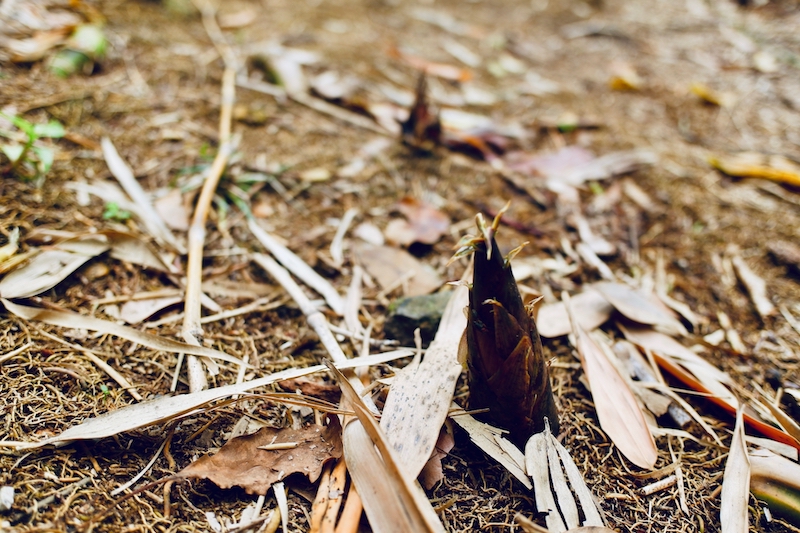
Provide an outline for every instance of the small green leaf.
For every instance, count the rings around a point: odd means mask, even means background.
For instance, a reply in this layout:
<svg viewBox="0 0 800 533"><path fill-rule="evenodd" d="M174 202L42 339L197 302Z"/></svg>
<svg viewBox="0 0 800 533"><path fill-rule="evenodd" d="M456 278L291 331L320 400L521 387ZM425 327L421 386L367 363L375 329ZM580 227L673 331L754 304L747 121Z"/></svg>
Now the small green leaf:
<svg viewBox="0 0 800 533"><path fill-rule="evenodd" d="M51 120L48 124L38 124L34 125L33 130L34 134L38 137L57 138L63 137L65 134L65 130L62 124L55 120Z"/></svg>
<svg viewBox="0 0 800 533"><path fill-rule="evenodd" d="M19 158L22 154L24 150L24 147L20 145L0 145L0 149L9 159L12 163L16 163Z"/></svg>
<svg viewBox="0 0 800 533"><path fill-rule="evenodd" d="M15 126L24 132L31 139L35 139L36 135L34 129L34 125L28 121L20 117L16 116L11 116L7 118L9 118Z"/></svg>
<svg viewBox="0 0 800 533"><path fill-rule="evenodd" d="M131 213L125 210L120 209L119 205L114 202L108 202L106 206L105 210L102 216L104 220L112 220L123 221L128 219L131 217Z"/></svg>
<svg viewBox="0 0 800 533"><path fill-rule="evenodd" d="M37 156L41 165L41 173L45 173L49 171L54 161L54 152L52 149L38 146L35 146L31 148Z"/></svg>

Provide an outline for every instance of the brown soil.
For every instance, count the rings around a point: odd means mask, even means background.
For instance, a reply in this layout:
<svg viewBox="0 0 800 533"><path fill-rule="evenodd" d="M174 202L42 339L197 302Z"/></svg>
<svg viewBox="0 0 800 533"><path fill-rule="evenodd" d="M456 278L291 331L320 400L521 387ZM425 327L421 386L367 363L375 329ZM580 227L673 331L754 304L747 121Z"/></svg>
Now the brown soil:
<svg viewBox="0 0 800 533"><path fill-rule="evenodd" d="M773 260L767 245L800 238L800 197L796 191L758 180L737 181L710 168L706 157L748 150L800 159L800 8L788 0L743 7L729 0L640 1L347 0L231 0L218 6L221 17L253 8L259 14L251 24L224 33L244 60L244 46L267 41L321 53L322 61L305 69L308 75L330 69L413 91L418 73L387 54L392 45L431 61L458 64L441 46L445 40L456 40L482 56L474 80L500 99L497 104L464 108L535 132L524 147L533 153L580 143L599 155L621 149L646 148L657 154L659 163L631 174L655 205L649 213L626 198L592 219L594 229L622 250L608 262L617 275L637 279L652 273L657 254L663 252L676 297L706 320L694 333L702 336L719 329L718 312L727 313L748 351L735 355L726 343L702 354L746 389L775 393L777 383L799 383L800 336L780 314L761 320L743 287L726 271L724 258L735 244L750 267L766 281L771 300L800 316L800 283L797 271ZM351 278L351 257L340 271L330 265L328 250L339 219L350 206L360 208L359 219L385 228L399 199L409 194L442 200L441 209L454 221L466 221L482 208L495 212L511 199L509 218L536 229L535 235L504 228L499 238L507 248L531 240L520 256L564 254L561 239L578 240L553 205L538 205L483 161L439 147L425 156L398 143L358 175L304 185L300 173L320 166L335 173L377 134L284 99L237 87L236 102L246 119L233 124L241 139L233 168L256 167L264 160L295 197L291 206L269 185L251 199L271 212L265 221L273 233L345 293ZM44 63L0 66L0 107L12 105L33 123L56 117L72 132L94 141L108 135L147 191L168 187L210 162L217 146L222 64L197 14L181 15L158 2L133 0L98 4L112 46L91 75L61 80L48 73ZM91 348L150 398L168 393L176 358L111 337L86 335L23 320L0 313L0 355L32 342L22 354L0 363L0 439L31 440L53 435L81 419L135 402L80 352L54 341L52 335ZM621 531L719 531L719 491L727 450L678 438L659 437L659 468L671 464L670 450L683 464L690 515L679 511L676 486L649 497L635 491L651 481L636 474L603 435L568 344L563 339L544 342L556 363L552 376L562 419L562 436L612 528ZM104 440L27 453L0 450L0 483L16 489L14 508L0 517L16 530L75 530L93 513L113 505L109 492L143 469L163 440L167 427L156 427ZM111 178L100 152L61 139L56 163L42 185L6 176L0 182L0 233L19 227L23 238L35 229L82 231L111 227L99 198L82 208L66 184L82 178ZM536 517L533 495L457 433L457 446L445 461L445 481L428 493L449 531L512 531L515 513ZM326 355L296 306L287 305L206 325L204 338L228 353L249 356L259 374L319 361ZM155 488L124 503L97 527L105 531L209 531L205 512L233 518L253 499L242 491L218 489L208 482L173 487L171 517L163 515L163 493ZM104 257L77 272L40 298L48 305L89 314L96 299L172 286L167 279ZM208 228L204 277L269 284L275 282L241 256L224 253L235 246L261 251L237 208L225 213L216 206ZM142 480L153 482L222 444L242 410L234 405L186 419L174 428L171 450L175 465L162 456ZM515 92L525 73L491 74L489 64L505 54L562 88L553 94L521 95ZM289 478L290 531L305 531L314 487L302 479ZM447 279L458 279L464 265L445 266L459 237L451 234L431 247L412 250ZM639 91L614 91L608 84L615 61L630 64L643 79ZM534 126L571 113L599 127L564 133ZM793 526L765 520L763 506L750 496L751 531L790 531ZM733 96L736 102L723 108L704 102L688 90L694 82ZM691 401L728 442L733 420L702 402ZM469 29L462 36L419 19L419 12L449 15ZM376 299L378 289L367 289L366 304L379 336L387 308ZM65 492L32 514L26 511L36 502L89 475L96 470L88 486ZM255 414L279 426L290 416L285 406L265 404ZM595 271L583 266L554 293L599 279ZM615 177L580 192L586 207L618 181ZM753 56L761 50L776 60L775 72L755 69ZM214 385L234 383L237 368L224 364ZM152 330L161 336L180 338L179 320ZM432 80L441 89L455 93L455 83ZM182 132L178 140L164 139L165 128ZM293 358L280 346L298 340ZM137 221L127 221L128 230L145 235ZM243 302L221 299L222 308L235 308ZM527 280L537 290L549 281ZM99 261L108 272L89 271Z"/></svg>

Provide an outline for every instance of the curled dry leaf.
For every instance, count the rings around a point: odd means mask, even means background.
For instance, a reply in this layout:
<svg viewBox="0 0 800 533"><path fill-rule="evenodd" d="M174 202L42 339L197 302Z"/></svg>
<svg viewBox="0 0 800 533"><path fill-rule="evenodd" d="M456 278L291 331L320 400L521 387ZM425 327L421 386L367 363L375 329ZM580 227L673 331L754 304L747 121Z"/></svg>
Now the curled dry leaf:
<svg viewBox="0 0 800 533"><path fill-rule="evenodd" d="M795 526L800 527L800 465L796 462L785 458L763 449L758 449L749 454L750 464L750 490L758 499L767 503L771 512L790 521Z"/></svg>
<svg viewBox="0 0 800 533"><path fill-rule="evenodd" d="M0 281L0 296L4 298L25 298L41 293L54 287L91 259L107 251L110 247L107 239L101 236L84 236L64 241L53 247L39 252L29 261L11 272Z"/></svg>
<svg viewBox="0 0 800 533"><path fill-rule="evenodd" d="M280 429L264 428L253 434L231 439L215 455L201 457L178 473L178 477L208 479L221 488L241 487L249 494L265 495L273 484L294 473L303 473L313 483L319 478L325 461L342 456L341 427L337 416L328 416L328 426L311 425L297 430L289 428Z"/></svg>
<svg viewBox="0 0 800 533"><path fill-rule="evenodd" d="M558 430L558 417L551 388L548 369L536 325L524 305L509 264L516 250L504 259L494 237L502 216L502 210L489 227L481 214L476 217L479 236L466 236L461 242L455 258L474 252L474 276L470 291L466 331L467 365L469 371L470 409L490 409L483 417L488 421L508 430L510 440L522 446L532 434L543 431L545 418L550 420L555 432Z"/></svg>

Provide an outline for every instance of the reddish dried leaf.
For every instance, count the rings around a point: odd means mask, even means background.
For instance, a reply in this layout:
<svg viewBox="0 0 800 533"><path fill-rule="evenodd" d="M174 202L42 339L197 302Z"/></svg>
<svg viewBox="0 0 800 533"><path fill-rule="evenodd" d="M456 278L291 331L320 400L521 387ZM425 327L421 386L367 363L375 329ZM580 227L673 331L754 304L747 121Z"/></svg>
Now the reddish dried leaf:
<svg viewBox="0 0 800 533"><path fill-rule="evenodd" d="M408 219L410 227L414 233L414 242L418 242L426 244L435 244L444 235L448 233L450 226L450 220L448 216L432 205L424 201L413 197L408 196L401 199L397 209Z"/></svg>
<svg viewBox="0 0 800 533"><path fill-rule="evenodd" d="M224 445L216 455L202 457L178 473L179 477L209 479L221 488L241 487L249 494L265 495L273 483L277 482L294 473L304 473L312 483L319 478L324 464L328 459L342 457L341 428L337 417L329 417L329 425L325 427L313 425L298 430L265 428L251 435L234 438ZM264 450L259 447L277 443L297 443L297 447L280 450Z"/></svg>
<svg viewBox="0 0 800 533"><path fill-rule="evenodd" d="M282 390L289 392L295 392L299 390L301 394L321 399L333 403L338 403L341 395L340 388L335 384L313 379L305 378L296 378L282 381L277 384Z"/></svg>
<svg viewBox="0 0 800 533"><path fill-rule="evenodd" d="M423 468L419 476L419 480L424 487L429 490L433 488L433 486L444 478L442 463L442 459L451 451L454 446L454 441L453 434L448 430L447 426L443 426L432 454L428 461Z"/></svg>

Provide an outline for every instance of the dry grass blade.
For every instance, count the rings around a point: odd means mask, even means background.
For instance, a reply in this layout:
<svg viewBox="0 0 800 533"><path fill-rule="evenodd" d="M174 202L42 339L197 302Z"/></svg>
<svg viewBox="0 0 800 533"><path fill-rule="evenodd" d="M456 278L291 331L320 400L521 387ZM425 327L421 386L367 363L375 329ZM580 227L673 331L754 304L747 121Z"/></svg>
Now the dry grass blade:
<svg viewBox="0 0 800 533"><path fill-rule="evenodd" d="M32 307L14 303L1 297L0 300L8 311L21 318L28 320L36 320L49 324L67 328L79 328L86 329L116 336L156 350L174 353L185 353L217 359L239 365L244 364L241 360L223 352L202 346L194 346L171 339L150 334L106 320L67 311L58 311Z"/></svg>
<svg viewBox="0 0 800 533"><path fill-rule="evenodd" d="M186 250L167 227L163 220L153 206L147 194L141 187L130 168L122 158L109 138L104 137L101 142L104 157L111 173L115 176L125 191L135 203L142 216L142 222L147 228L149 233L156 239L179 253L183 254Z"/></svg>
<svg viewBox="0 0 800 533"><path fill-rule="evenodd" d="M290 271L307 285L323 296L330 307L340 317L344 311L344 300L330 283L315 271L299 257L280 243L266 231L260 227L255 219L251 218L248 221L248 226L253 234L258 240L286 269ZM254 258L258 263L258 257L263 254L254 254Z"/></svg>
<svg viewBox="0 0 800 533"><path fill-rule="evenodd" d="M578 350L583 368L591 387L591 392L601 427L627 459L641 468L651 469L655 464L658 454L653 438L640 407L627 383L606 355L583 329L578 322L569 304L569 297L565 294L565 304L569 312Z"/></svg>
<svg viewBox="0 0 800 533"><path fill-rule="evenodd" d="M345 403L355 411L358 420L346 424L344 432L344 446L346 462L363 501L364 507L373 529L376 533L391 532L444 532L443 527L421 488L403 475L394 453L370 410L346 378L331 362L326 362L339 383Z"/></svg>
<svg viewBox="0 0 800 533"><path fill-rule="evenodd" d="M729 454L725 468L721 494L720 518L722 531L729 533L741 532L746 533L749 527L748 512L748 501L750 486L750 463L746 448L742 408L738 410Z"/></svg>
<svg viewBox="0 0 800 533"><path fill-rule="evenodd" d="M38 442L32 443L0 441L0 446L23 448L36 448L47 445L63 443L75 440L98 439L167 421L195 411L207 403L231 396L244 393L256 388L266 386L280 381L293 379L325 370L325 365L316 365L311 367L289 369L247 382L175 396L160 398L132 405L91 418L67 429L60 434ZM398 351L347 360L342 364L336 364L340 368L345 369L384 363L411 354L410 350L398 350ZM275 395L276 401L280 401L285 396Z"/></svg>
<svg viewBox="0 0 800 533"><path fill-rule="evenodd" d="M440 322L439 328L421 363L416 359L397 374L392 383L383 412L380 424L397 456L403 474L410 480L416 478L430 457L436 443L440 429L446 419L457 381L462 369L457 358L459 340L467 323L462 309L468 304L468 289L461 284L453 292Z"/></svg>

